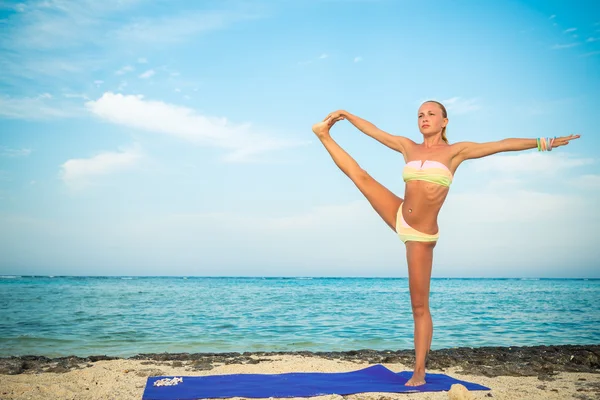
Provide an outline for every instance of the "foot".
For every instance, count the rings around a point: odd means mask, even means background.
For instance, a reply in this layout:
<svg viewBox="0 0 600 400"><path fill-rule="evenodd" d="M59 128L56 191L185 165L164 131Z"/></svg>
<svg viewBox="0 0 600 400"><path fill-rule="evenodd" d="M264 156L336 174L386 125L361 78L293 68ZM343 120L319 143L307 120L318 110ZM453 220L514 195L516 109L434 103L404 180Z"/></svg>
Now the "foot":
<svg viewBox="0 0 600 400"><path fill-rule="evenodd" d="M331 125L330 121L329 120L325 120L315 124L312 127L313 132L321 139L329 136L329 132Z"/></svg>
<svg viewBox="0 0 600 400"><path fill-rule="evenodd" d="M425 379L425 371L423 370L415 370L413 373L412 377L406 382L405 386L418 386L426 384Z"/></svg>

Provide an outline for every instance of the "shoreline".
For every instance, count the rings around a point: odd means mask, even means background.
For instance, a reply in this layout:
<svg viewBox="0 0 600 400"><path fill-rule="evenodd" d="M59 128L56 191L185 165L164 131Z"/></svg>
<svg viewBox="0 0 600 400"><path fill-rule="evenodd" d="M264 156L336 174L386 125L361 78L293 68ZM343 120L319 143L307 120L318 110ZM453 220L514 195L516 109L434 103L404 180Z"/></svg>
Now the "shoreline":
<svg viewBox="0 0 600 400"><path fill-rule="evenodd" d="M87 357L71 356L50 358L43 356L31 355L0 357L0 375L38 374L45 373L66 373L74 370L88 368L98 361L131 360L141 361L145 364L163 365L167 364L176 367L187 367L191 371L209 371L220 365L232 365L259 364L264 361L269 361L274 357L297 356L360 364L400 364L411 368L414 364L414 350L364 350L325 352L300 351L197 353L144 353L129 357L117 357L102 355L91 355ZM430 351L426 369L443 371L449 368L460 368L461 373L487 377L510 376L536 376L539 380L549 381L553 380L553 376L561 372L600 373L600 345L579 345L488 347L462 347L434 350Z"/></svg>
<svg viewBox="0 0 600 400"><path fill-rule="evenodd" d="M392 352L363 350L334 353L289 352L271 353L169 354L148 354L127 358L96 356L82 358L66 357L51 359L32 356L2 358L2 362L24 363L32 367L14 375L0 374L0 399L5 400L104 400L108 399L141 400L150 376L184 377L235 374L277 374L295 372L349 372L365 368L382 361L390 361L381 364L395 373L412 370L411 366L398 360L410 361L407 350ZM463 397L450 397L451 399L476 400L492 398L510 400L563 400L569 398L588 400L600 398L600 375L597 367L593 372L559 372L558 368L573 369L591 368L577 362L592 359L599 346L593 345L588 350L564 345L560 350L564 360L572 360L562 367L559 359L539 366L531 354L536 352L543 355L559 354L551 349L535 348L506 348L504 352L487 349L449 349L456 358L463 352L471 357L461 366L442 368L428 367L427 373L441 373L460 380L480 384L491 389L466 392ZM422 393L359 393L348 395L328 395L287 398L282 400L449 400L449 391L430 391ZM450 359L444 361L444 350L438 350L431 364L445 365ZM522 364L522 368L499 370L493 368L503 363L514 365ZM496 354L495 361L486 363L479 353ZM37 373L34 359L46 364ZM513 349L514 355L512 362L508 360ZM236 397L231 400L247 399L243 397ZM269 400L279 400L276 396Z"/></svg>

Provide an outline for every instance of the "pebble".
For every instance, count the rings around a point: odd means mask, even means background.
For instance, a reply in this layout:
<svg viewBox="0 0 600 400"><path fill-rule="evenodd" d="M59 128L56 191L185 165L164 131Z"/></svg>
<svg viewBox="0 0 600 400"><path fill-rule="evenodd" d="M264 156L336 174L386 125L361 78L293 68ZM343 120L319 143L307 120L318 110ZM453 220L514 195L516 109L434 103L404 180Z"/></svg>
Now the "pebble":
<svg viewBox="0 0 600 400"><path fill-rule="evenodd" d="M460 384L453 384L451 387L450 391L448 392L448 396L449 400L473 400L474 398L473 396L464 385Z"/></svg>

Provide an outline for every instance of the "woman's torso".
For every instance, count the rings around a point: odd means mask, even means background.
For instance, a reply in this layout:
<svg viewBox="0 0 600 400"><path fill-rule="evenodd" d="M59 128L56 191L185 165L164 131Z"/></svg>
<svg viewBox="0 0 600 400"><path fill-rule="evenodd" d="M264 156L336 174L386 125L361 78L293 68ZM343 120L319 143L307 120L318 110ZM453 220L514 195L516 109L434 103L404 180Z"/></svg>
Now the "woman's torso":
<svg viewBox="0 0 600 400"><path fill-rule="evenodd" d="M404 201L402 209L404 217L407 223L420 232L434 234L438 232L437 218L449 191L449 187L445 186L454 174L458 165L453 165L454 156L452 146L446 144L427 148L423 145L414 144L405 149L404 157L409 169L427 175L434 173L439 173L439 177L434 175L436 183L417 179L406 182Z"/></svg>

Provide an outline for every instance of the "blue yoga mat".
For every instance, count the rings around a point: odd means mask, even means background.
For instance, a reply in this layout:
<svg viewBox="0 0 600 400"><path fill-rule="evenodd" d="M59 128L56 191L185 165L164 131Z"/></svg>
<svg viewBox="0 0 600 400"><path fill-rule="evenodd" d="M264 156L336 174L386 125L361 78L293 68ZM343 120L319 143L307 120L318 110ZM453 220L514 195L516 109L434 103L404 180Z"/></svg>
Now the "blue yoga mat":
<svg viewBox="0 0 600 400"><path fill-rule="evenodd" d="M408 371L396 373L379 364L361 370L342 373L294 373L272 374L240 374L201 376L182 376L183 382L173 386L154 386L155 381L173 376L149 377L143 395L143 400L193 400L207 398L225 398L236 397L257 398L280 397L306 397L335 394L344 395L367 392L388 392L397 393L443 391L449 390L452 384L459 383L465 386L468 390L491 390L484 386L455 379L443 374L426 374L426 384L418 387L404 386L413 374Z"/></svg>

